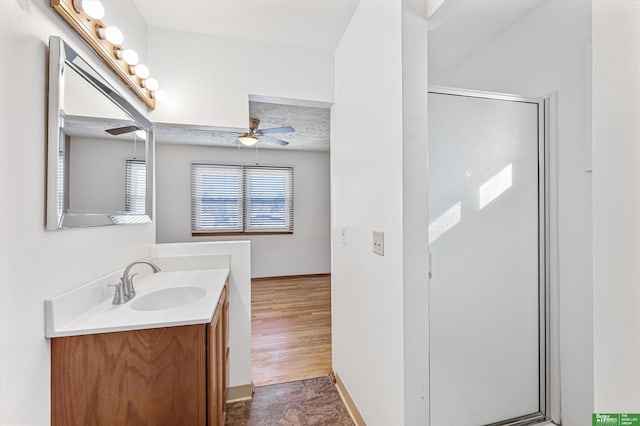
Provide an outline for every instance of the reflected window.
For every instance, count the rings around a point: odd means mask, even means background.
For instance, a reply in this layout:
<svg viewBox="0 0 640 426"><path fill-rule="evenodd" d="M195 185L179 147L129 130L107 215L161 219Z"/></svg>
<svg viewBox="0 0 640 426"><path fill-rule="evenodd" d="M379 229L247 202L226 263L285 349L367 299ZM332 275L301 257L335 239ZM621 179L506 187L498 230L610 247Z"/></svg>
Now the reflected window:
<svg viewBox="0 0 640 426"><path fill-rule="evenodd" d="M64 208L64 190L65 186L64 157L64 151L60 150L58 152L57 181L57 215L58 219L61 218Z"/></svg>
<svg viewBox="0 0 640 426"><path fill-rule="evenodd" d="M138 214L142 215L146 214L146 195L145 191L146 187L146 165L144 160L130 159L125 162L125 212L132 214Z"/></svg>

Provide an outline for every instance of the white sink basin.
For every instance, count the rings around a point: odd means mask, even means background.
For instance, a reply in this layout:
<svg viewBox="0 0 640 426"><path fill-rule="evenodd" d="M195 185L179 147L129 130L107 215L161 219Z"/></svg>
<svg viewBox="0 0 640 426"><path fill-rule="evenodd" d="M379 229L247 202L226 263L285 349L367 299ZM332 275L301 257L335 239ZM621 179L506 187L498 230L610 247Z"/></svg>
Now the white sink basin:
<svg viewBox="0 0 640 426"><path fill-rule="evenodd" d="M131 309L141 311L153 311L174 308L190 304L202 299L207 293L205 289L198 287L171 287L152 292L145 295L137 297L131 306Z"/></svg>

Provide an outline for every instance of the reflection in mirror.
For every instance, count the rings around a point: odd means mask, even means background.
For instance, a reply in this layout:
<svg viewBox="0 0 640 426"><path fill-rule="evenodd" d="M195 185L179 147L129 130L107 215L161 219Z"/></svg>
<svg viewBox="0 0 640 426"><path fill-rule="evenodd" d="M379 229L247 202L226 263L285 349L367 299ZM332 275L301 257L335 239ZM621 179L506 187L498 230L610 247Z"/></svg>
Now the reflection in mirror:
<svg viewBox="0 0 640 426"><path fill-rule="evenodd" d="M147 223L151 221L151 192L153 136L150 122L129 103L74 51L59 38L50 37L49 155L47 229L118 224Z"/></svg>

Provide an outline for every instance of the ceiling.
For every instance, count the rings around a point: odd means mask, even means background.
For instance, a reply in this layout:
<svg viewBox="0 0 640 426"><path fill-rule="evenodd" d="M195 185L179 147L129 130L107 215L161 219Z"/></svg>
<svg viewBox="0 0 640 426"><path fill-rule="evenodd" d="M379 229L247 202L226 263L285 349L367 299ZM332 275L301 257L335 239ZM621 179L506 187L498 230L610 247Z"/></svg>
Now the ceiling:
<svg viewBox="0 0 640 426"><path fill-rule="evenodd" d="M284 147L274 144L262 142L257 143L258 148L305 151L329 151L330 125L330 110L326 108L288 105L259 102L249 102L250 116L260 120L260 128L291 126L295 129L295 133L270 135L291 143ZM242 149L253 149L248 147L232 144L238 136L230 132L241 132L247 129L234 129L209 126L199 126L156 123L155 128L155 138L158 143L228 147L238 147Z"/></svg>
<svg viewBox="0 0 640 426"><path fill-rule="evenodd" d="M135 136L134 132L127 133L119 135L112 135L106 132L106 130L121 127L135 125L136 123L131 120L125 120L114 118L109 118L69 115L64 115L64 133L68 136L89 138L94 139L98 138L112 140L125 140L134 141Z"/></svg>
<svg viewBox="0 0 640 426"><path fill-rule="evenodd" d="M358 5L360 0L181 0L133 0L149 27L162 28L199 33L228 38L247 40L273 44L329 51L334 50Z"/></svg>

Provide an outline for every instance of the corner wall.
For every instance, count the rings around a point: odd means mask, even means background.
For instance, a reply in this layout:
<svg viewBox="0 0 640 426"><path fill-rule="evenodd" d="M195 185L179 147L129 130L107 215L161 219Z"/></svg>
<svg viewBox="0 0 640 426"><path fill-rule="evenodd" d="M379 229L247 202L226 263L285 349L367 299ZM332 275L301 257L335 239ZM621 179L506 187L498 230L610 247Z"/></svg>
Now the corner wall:
<svg viewBox="0 0 640 426"><path fill-rule="evenodd" d="M640 111L640 1L598 0L593 2L593 176L594 286L593 290L594 368L594 411L601 413L640 413L640 270Z"/></svg>
<svg viewBox="0 0 640 426"><path fill-rule="evenodd" d="M150 245L155 239L154 224L74 229L51 232L45 230L47 85L48 67L48 40L50 35L60 36L90 61L97 69L105 70L106 66L88 54L89 50L50 7L47 0L28 1L0 1L0 52L3 59L0 82L0 267L0 425L47 425L50 420L50 363L49 342L44 336L44 299L122 267L132 261L146 256ZM128 2L106 1L105 8L115 24L120 25L131 46L144 55L145 25L136 8ZM110 79L115 86L128 93L124 85L115 76ZM129 99L142 110L140 102L132 95Z"/></svg>
<svg viewBox="0 0 640 426"><path fill-rule="evenodd" d="M362 0L335 52L335 103L331 112L332 275L332 320L333 366L368 425L404 425L403 256L403 231L402 64L401 3ZM372 234L374 230L384 232L384 257L372 253ZM346 227L346 240L341 237L341 229Z"/></svg>
<svg viewBox="0 0 640 426"><path fill-rule="evenodd" d="M428 196L428 119L427 102L428 98L427 37L426 5L422 2L402 1L402 57L403 77L402 124L403 162L403 249L404 357L405 425L429 425L429 343L428 339L429 321L429 301Z"/></svg>

